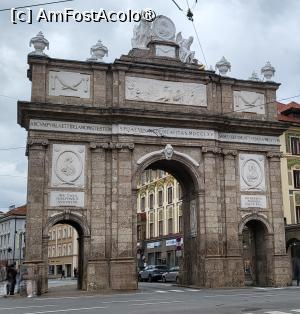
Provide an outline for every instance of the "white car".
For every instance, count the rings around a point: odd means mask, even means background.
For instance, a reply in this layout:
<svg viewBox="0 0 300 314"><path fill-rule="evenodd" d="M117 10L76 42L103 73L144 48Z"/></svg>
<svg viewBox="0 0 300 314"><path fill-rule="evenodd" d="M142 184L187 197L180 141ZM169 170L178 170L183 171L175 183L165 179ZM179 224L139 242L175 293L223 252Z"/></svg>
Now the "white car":
<svg viewBox="0 0 300 314"><path fill-rule="evenodd" d="M165 282L174 282L178 283L179 266L174 266L176 267L171 267L168 271L162 274L162 281Z"/></svg>

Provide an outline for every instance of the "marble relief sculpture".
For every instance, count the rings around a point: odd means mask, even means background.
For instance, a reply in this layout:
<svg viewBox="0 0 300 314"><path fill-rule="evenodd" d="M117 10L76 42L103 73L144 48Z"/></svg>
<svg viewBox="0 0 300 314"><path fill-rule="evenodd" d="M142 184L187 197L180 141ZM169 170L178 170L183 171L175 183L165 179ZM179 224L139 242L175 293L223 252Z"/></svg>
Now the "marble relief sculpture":
<svg viewBox="0 0 300 314"><path fill-rule="evenodd" d="M179 56L181 61L185 63L193 63L194 59L195 51L191 51L190 48L193 42L193 38L194 37L190 36L186 39L183 38L181 32L179 32L176 37L176 41L178 44L180 48L179 51Z"/></svg>
<svg viewBox="0 0 300 314"><path fill-rule="evenodd" d="M147 45L151 40L155 40L165 42L171 42L179 44L179 57L182 62L187 63L193 63L195 62L194 58L195 52L190 50L190 48L193 42L193 37L183 38L182 34L183 33L179 32L175 39L176 29L175 25L172 20L165 16L159 15L152 23L142 19L139 24L135 25L133 31L133 36L131 40L132 48L147 49ZM169 47L160 45L158 49L160 53L157 55L164 56L175 57L175 54L171 51ZM160 50L164 49L164 51Z"/></svg>
<svg viewBox="0 0 300 314"><path fill-rule="evenodd" d="M133 37L131 40L132 48L147 49L147 45L151 39L151 22L149 22L143 19L141 19L140 23L134 26L133 31Z"/></svg>

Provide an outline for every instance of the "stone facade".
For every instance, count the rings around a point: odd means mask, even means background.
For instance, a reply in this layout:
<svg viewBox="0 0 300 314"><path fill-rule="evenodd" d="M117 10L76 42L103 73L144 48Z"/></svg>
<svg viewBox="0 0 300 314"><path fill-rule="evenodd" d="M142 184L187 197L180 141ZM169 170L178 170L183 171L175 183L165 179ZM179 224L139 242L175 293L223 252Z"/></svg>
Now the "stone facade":
<svg viewBox="0 0 300 314"><path fill-rule="evenodd" d="M278 136L286 129L286 125L277 121L276 92L279 85L273 82L257 82L223 77L212 72L199 69L199 65L181 62L178 56L178 45L173 44L177 57L156 56L155 42L150 42L147 49L134 49L111 64L54 59L47 57L29 56L28 76L32 83L31 102L18 101L18 123L28 131L28 200L26 258L28 277L37 280L38 294L47 291L47 255L48 231L56 223L68 223L75 227L79 236L79 264L80 288L87 290L116 289L136 289L137 197L138 181L143 171L148 168L165 170L179 181L183 189L184 257L180 274L181 284L208 287L235 287L244 285L243 241L242 237L245 226L259 237L256 250L263 247L263 268L266 273L266 280L262 281L256 275L258 284L277 286L290 284L290 277L286 270L289 266L285 253L285 242L280 175L280 157ZM247 92L257 93L266 102L258 104L257 111L253 110L253 93L247 101ZM243 104L238 107L234 100L236 92L243 92ZM160 88L152 92L145 83L145 78ZM53 72L64 74L53 84ZM257 274L263 272L256 266ZM246 109L249 102L251 110Z"/></svg>

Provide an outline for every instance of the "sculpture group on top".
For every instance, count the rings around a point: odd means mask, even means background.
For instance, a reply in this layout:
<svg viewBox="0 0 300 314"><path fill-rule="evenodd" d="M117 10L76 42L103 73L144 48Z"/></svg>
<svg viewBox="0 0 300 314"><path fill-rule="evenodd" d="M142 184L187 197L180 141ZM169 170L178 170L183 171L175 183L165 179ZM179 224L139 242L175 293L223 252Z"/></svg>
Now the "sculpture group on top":
<svg viewBox="0 0 300 314"><path fill-rule="evenodd" d="M147 49L148 43L152 40L171 42L177 43L179 46L179 57L182 62L187 63L195 63L198 61L194 59L195 52L190 50L190 48L193 42L193 36L184 39L180 31L175 37L176 32L176 28L172 20L165 16L159 15L152 23L142 19L139 24L135 25L133 31L133 37L131 41L133 48L143 49Z"/></svg>
<svg viewBox="0 0 300 314"><path fill-rule="evenodd" d="M163 44L165 43L177 43L179 47L179 58L184 63L198 63L197 59L194 58L195 54L195 51L191 51L191 46L193 42L193 36L189 36L188 38L183 38L181 31L176 36L176 27L172 20L163 15L159 15L154 21L150 22L142 18L139 23L134 25L133 32L133 36L131 40L132 48L144 49L148 49L148 44L152 41L158 41L163 43L156 46L158 51L157 56L175 57L175 48ZM35 50L29 53L30 56L48 57L44 52L45 48L49 48L49 43L41 31L37 35L30 40L30 46L33 45ZM86 60L90 62L103 62L103 58L108 55L108 49L100 39L96 44L91 47L90 52L91 56ZM254 81L271 81L275 73L275 68L268 62L260 69L264 79L260 79L254 70L252 74L248 79ZM216 63L215 68L221 76L227 76L227 72L231 70L231 63L223 56L221 60ZM200 69L204 69L204 65L200 65ZM211 66L210 71L215 71Z"/></svg>

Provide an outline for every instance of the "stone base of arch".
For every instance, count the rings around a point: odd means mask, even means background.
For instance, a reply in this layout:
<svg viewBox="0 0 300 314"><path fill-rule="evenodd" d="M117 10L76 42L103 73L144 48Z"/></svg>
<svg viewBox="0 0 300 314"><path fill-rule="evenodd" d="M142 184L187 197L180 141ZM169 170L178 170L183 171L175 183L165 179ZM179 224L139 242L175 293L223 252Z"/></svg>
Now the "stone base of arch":
<svg viewBox="0 0 300 314"><path fill-rule="evenodd" d="M111 289L116 290L134 290L138 288L137 277L137 269L136 262L135 258L130 257L126 258L111 259L110 264L110 285Z"/></svg>
<svg viewBox="0 0 300 314"><path fill-rule="evenodd" d="M287 255L275 255L273 260L274 274L274 281L273 286L277 287L281 287L288 286L292 285L292 276L291 261L289 256Z"/></svg>
<svg viewBox="0 0 300 314"><path fill-rule="evenodd" d="M48 290L48 286L47 265L42 261L37 261L31 262L33 261L24 261L22 265L22 279L27 283L24 287L25 291L21 289L21 295L27 296L40 295L47 292Z"/></svg>
<svg viewBox="0 0 300 314"><path fill-rule="evenodd" d="M205 260L205 278L204 287L209 288L232 287L243 287L244 285L243 258L239 257L207 257Z"/></svg>
<svg viewBox="0 0 300 314"><path fill-rule="evenodd" d="M128 257L130 258L119 258L107 260L108 259L101 259L89 260L88 265L87 287L87 291L119 290L134 290L138 288L137 283L137 273L136 262L134 258Z"/></svg>

